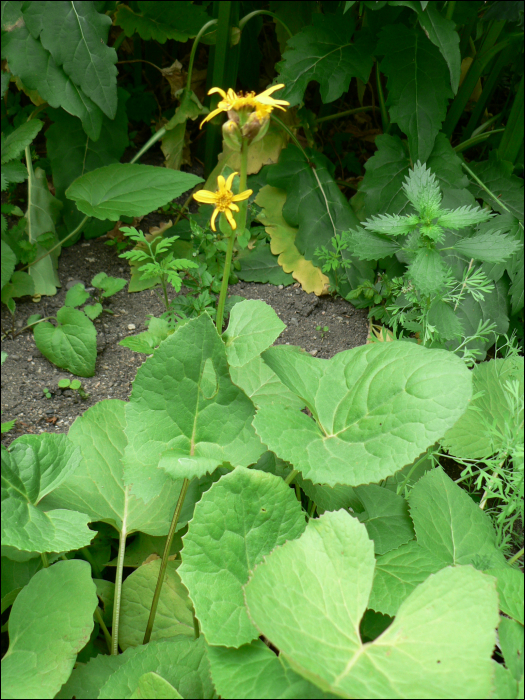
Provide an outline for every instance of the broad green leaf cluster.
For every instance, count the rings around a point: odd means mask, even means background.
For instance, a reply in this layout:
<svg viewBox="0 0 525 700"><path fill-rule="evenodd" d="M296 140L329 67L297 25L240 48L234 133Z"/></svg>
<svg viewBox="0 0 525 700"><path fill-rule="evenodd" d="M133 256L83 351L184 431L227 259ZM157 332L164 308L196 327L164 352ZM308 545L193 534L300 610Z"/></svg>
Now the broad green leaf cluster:
<svg viewBox="0 0 525 700"><path fill-rule="evenodd" d="M452 443L472 396L472 374L457 355L400 341L373 344L340 353L330 360L317 359L290 345L271 348L284 326L264 301L243 301L233 306L228 327L220 337L207 313L186 322L165 338L138 371L129 402L107 399L87 410L65 435L22 436L2 450L3 606L12 608L9 622L10 646L4 660L4 683L8 697L141 697L144 693L173 697L395 697L488 697L505 692L516 698L524 674L515 660L523 633L523 575L506 562L489 517L440 469L418 468L422 456L440 438ZM178 491L190 481L169 557L151 641L141 644ZM505 667L492 660L498 624ZM110 562L107 542L116 537L117 559ZM101 576L106 567L115 567L115 584ZM294 478L305 495L306 504L297 499ZM41 644L35 625L41 626L47 644ZM123 566L134 568L123 581Z"/></svg>

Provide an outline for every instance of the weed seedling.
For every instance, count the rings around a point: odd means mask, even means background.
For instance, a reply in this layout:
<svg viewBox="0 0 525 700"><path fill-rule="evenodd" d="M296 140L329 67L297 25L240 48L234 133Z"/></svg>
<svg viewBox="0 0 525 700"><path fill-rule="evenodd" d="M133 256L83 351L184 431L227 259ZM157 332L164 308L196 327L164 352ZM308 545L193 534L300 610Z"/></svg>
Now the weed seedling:
<svg viewBox="0 0 525 700"><path fill-rule="evenodd" d="M316 329L321 335L321 341L323 341L325 336L329 331L329 327L327 326L321 327L319 324L317 327L316 325Z"/></svg>
<svg viewBox="0 0 525 700"><path fill-rule="evenodd" d="M67 378L63 378L58 381L58 387L62 389L70 389L78 393L79 396L83 399L89 398L89 394L86 393L82 387L80 380L77 379L71 380Z"/></svg>
<svg viewBox="0 0 525 700"><path fill-rule="evenodd" d="M50 391L47 387L44 387L42 391L43 391L43 393L47 400L52 398L52 395Z"/></svg>

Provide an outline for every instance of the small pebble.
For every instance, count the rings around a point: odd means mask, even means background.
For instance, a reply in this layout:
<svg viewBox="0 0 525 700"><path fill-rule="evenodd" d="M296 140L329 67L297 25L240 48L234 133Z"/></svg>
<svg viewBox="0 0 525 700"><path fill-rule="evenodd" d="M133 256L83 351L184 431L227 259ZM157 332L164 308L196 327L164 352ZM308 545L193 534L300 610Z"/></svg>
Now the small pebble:
<svg viewBox="0 0 525 700"><path fill-rule="evenodd" d="M294 325L298 325L298 320L294 317L292 317L290 321L290 323Z"/></svg>
<svg viewBox="0 0 525 700"><path fill-rule="evenodd" d="M311 353L310 354L315 357L317 355L318 351L319 350L313 350L309 352Z"/></svg>
<svg viewBox="0 0 525 700"><path fill-rule="evenodd" d="M342 321L343 319L342 317L338 316L335 318L339 321Z"/></svg>
<svg viewBox="0 0 525 700"><path fill-rule="evenodd" d="M280 290L281 290L285 287L283 285L279 285L278 288Z"/></svg>
<svg viewBox="0 0 525 700"><path fill-rule="evenodd" d="M127 325L127 329L130 330L135 330L136 328L135 324L131 323Z"/></svg>

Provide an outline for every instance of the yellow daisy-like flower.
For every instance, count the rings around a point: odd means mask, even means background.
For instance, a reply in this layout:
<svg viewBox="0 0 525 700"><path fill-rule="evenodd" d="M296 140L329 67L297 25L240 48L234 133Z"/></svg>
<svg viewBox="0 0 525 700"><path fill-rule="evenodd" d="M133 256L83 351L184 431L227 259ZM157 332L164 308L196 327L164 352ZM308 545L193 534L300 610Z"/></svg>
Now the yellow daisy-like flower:
<svg viewBox="0 0 525 700"><path fill-rule="evenodd" d="M234 172L229 175L227 180L221 175L218 176L217 181L218 188L216 193L204 190L195 193L193 196L195 200L201 203L214 205L215 209L211 218L211 229L216 232L215 223L216 217L220 212L224 213L232 229L236 230L237 224L231 212L239 212L239 207L234 203L245 200L254 192L250 188L241 193L234 195L231 189L234 177L239 173Z"/></svg>
<svg viewBox="0 0 525 700"><path fill-rule="evenodd" d="M216 109L206 116L200 124L200 128L206 123L222 112L235 111L240 111L246 109L256 110L258 118L263 118L269 115L274 108L277 108L285 111L285 106L289 106L289 102L282 100L277 100L271 97L272 93L284 87L284 83L270 87L259 95L254 92L247 93L246 95L235 93L233 89L229 88L226 92L219 88L211 88L207 95L216 94L220 94L222 99L218 104Z"/></svg>

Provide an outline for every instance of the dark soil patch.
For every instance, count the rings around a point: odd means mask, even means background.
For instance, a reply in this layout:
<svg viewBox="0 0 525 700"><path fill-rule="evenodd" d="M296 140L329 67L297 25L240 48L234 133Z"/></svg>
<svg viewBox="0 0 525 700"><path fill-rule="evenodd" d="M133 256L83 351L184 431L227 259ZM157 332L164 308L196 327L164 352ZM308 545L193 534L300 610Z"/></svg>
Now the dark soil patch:
<svg viewBox="0 0 525 700"><path fill-rule="evenodd" d="M65 377L73 379L73 375L52 365L36 348L32 332L26 331L13 339L5 338L1 349L9 354L2 368L2 421L17 419L14 429L2 436L2 442L6 445L23 433L66 432L77 416L100 400L108 398L128 399L137 369L147 357L119 345L121 338L146 330L145 322L149 315L159 316L165 309L152 290L129 294L126 286L122 291L106 300L106 306L114 312L113 316L105 313L96 320L98 353L95 376L80 380L89 398L82 401L73 390L57 388L58 380ZM276 343L296 344L317 357L328 358L341 351L366 343L368 328L366 311L357 310L342 298L320 297L305 293L298 285L282 289L271 285L240 282L230 288L230 293L250 299L260 299L271 305L287 327ZM59 275L62 287L55 297L43 297L40 302L34 304L29 296L17 301L16 328L23 328L30 314L54 315L63 304L68 283L82 281L88 289L92 276L102 271L114 277L130 278L128 263L119 258L115 248L106 246L104 237L63 249L59 262ZM11 327L11 315L2 305L2 327L4 331ZM328 326L329 330L322 338L315 326ZM47 400L43 392L45 386L53 397Z"/></svg>

